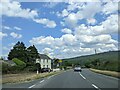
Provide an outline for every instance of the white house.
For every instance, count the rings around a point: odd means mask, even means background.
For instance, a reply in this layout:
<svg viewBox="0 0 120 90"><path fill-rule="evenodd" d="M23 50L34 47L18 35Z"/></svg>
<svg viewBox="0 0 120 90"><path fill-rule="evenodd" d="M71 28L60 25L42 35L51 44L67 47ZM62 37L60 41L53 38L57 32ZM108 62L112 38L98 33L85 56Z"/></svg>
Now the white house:
<svg viewBox="0 0 120 90"><path fill-rule="evenodd" d="M50 68L51 70L52 66L52 59L46 55L44 54L39 54L39 57L41 58L36 59L36 63L40 63L41 68Z"/></svg>

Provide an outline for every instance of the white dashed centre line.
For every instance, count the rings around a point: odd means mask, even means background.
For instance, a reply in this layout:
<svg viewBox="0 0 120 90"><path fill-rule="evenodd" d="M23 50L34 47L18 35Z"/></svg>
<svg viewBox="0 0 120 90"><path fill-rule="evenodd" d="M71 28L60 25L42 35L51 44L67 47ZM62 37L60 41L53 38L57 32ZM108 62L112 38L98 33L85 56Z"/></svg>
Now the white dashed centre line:
<svg viewBox="0 0 120 90"><path fill-rule="evenodd" d="M92 84L93 87L99 90L102 90L100 89L96 86L96 85ZM80 76L84 79L87 79L82 75L79 71Z"/></svg>
<svg viewBox="0 0 120 90"><path fill-rule="evenodd" d="M82 75L79 71L80 76L84 79L87 79Z"/></svg>
<svg viewBox="0 0 120 90"><path fill-rule="evenodd" d="M102 90L100 89L96 86L96 85L92 84L93 87L99 90Z"/></svg>
<svg viewBox="0 0 120 90"><path fill-rule="evenodd" d="M43 80L41 81L39 82L41 83L45 81Z"/></svg>
<svg viewBox="0 0 120 90"><path fill-rule="evenodd" d="M36 85L33 85L28 88L31 88L35 86Z"/></svg>

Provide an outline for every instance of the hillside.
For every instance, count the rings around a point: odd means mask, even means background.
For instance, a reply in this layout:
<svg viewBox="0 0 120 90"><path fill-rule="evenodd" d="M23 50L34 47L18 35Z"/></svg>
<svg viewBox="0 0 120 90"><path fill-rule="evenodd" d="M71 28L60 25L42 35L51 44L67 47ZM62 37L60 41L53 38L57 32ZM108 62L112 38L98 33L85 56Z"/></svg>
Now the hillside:
<svg viewBox="0 0 120 90"><path fill-rule="evenodd" d="M120 56L120 51L110 51L108 52L100 53L96 54L83 56L71 58L65 59L63 59L64 62L68 62L72 64L80 64L82 66L88 65L89 67L93 66L91 67L103 69L106 67L107 69L107 67L112 68L109 70L115 70L115 68L118 69L118 62L120 65L120 61L118 60L118 56Z"/></svg>

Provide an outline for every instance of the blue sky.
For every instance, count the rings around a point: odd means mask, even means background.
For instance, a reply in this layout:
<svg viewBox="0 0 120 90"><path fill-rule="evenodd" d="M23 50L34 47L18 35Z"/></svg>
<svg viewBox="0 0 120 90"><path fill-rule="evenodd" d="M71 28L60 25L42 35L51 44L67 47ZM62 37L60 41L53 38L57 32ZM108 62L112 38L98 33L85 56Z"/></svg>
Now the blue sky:
<svg viewBox="0 0 120 90"><path fill-rule="evenodd" d="M118 8L118 3L111 0L104 2L97 0L97 2L21 2L5 0L2 0L2 2L0 6L2 9L0 13L2 17L2 23L1 27L2 29L0 32L0 41L2 41L2 52L0 56L2 56L7 57L8 53L13 46L17 41L23 41L27 47L34 44L37 48L39 52L39 53L43 53L48 54L50 57L55 58L53 57L60 58L67 58L79 56L83 55L94 54L94 50L96 49L98 53L107 51L111 50L113 51L118 49L118 12L117 14Z"/></svg>

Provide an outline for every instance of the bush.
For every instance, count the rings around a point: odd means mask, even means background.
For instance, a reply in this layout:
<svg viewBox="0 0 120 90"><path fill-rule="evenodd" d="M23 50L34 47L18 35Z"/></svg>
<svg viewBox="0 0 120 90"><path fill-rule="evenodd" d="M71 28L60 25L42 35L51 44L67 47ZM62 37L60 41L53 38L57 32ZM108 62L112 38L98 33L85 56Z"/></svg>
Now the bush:
<svg viewBox="0 0 120 90"><path fill-rule="evenodd" d="M37 70L38 69L34 66L29 66L24 69L26 72L36 72Z"/></svg>
<svg viewBox="0 0 120 90"><path fill-rule="evenodd" d="M103 70L114 71L120 72L120 66L119 68L120 62L118 61L112 61L106 60L102 60L98 63L100 64L94 63L96 64L92 63L92 68Z"/></svg>
<svg viewBox="0 0 120 90"><path fill-rule="evenodd" d="M63 66L58 67L60 68L61 71L63 68Z"/></svg>
<svg viewBox="0 0 120 90"><path fill-rule="evenodd" d="M9 73L10 71L11 65L10 67L7 63L3 63L2 61L2 73L5 74Z"/></svg>
<svg viewBox="0 0 120 90"><path fill-rule="evenodd" d="M64 70L67 70L67 66L64 66Z"/></svg>
<svg viewBox="0 0 120 90"><path fill-rule="evenodd" d="M12 59L12 61L18 66L16 68L19 70L21 70L25 68L26 67L26 63L16 58Z"/></svg>

